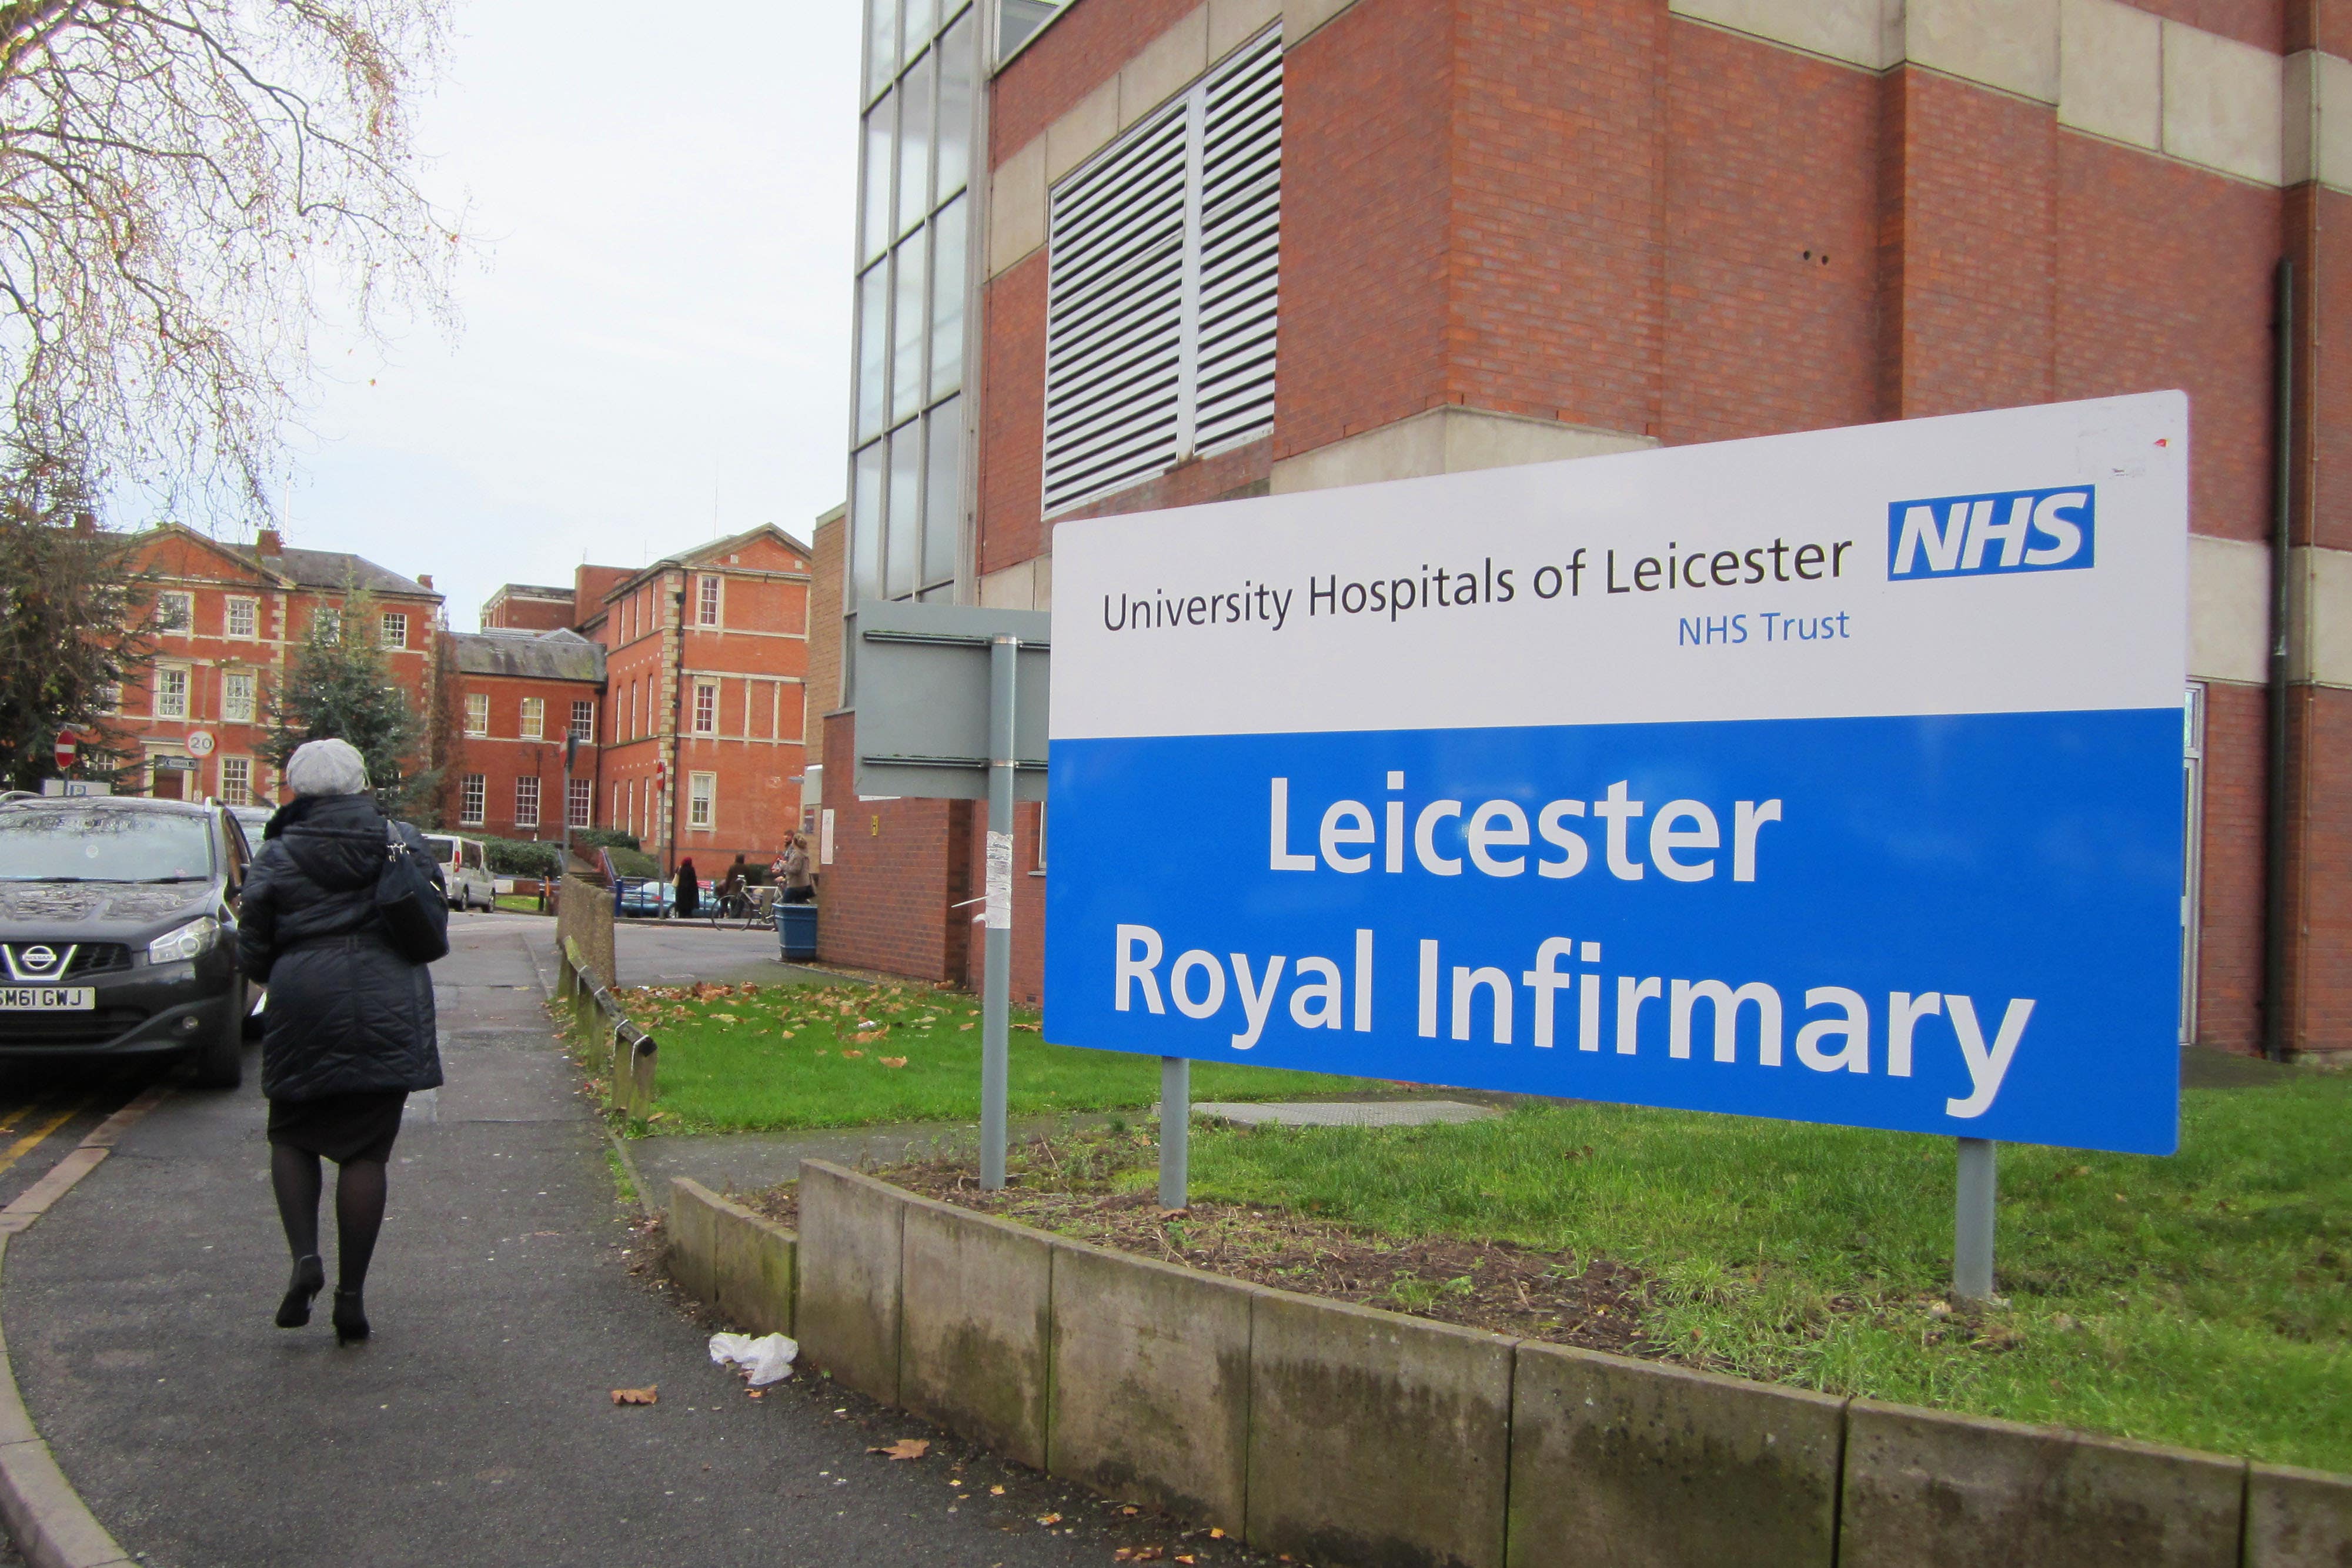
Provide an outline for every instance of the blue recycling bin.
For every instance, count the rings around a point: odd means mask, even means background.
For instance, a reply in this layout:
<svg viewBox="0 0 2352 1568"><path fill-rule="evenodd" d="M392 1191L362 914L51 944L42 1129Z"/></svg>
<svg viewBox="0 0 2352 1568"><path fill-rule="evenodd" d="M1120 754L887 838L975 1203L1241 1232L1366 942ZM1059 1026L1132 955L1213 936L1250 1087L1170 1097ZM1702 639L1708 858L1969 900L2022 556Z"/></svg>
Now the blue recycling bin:
<svg viewBox="0 0 2352 1568"><path fill-rule="evenodd" d="M817 956L818 933L816 905L813 903L780 904L775 906L775 922L780 942L780 957L784 960L813 959Z"/></svg>

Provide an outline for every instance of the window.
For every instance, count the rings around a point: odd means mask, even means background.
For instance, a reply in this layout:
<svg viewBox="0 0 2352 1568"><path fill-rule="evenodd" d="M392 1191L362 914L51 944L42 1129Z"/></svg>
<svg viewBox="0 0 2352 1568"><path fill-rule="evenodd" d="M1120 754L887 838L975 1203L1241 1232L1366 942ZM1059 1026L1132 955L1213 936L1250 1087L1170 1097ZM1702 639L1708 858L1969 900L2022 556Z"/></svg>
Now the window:
<svg viewBox="0 0 2352 1568"><path fill-rule="evenodd" d="M478 826L485 822L486 780L482 774L467 774L461 780L460 824Z"/></svg>
<svg viewBox="0 0 2352 1568"><path fill-rule="evenodd" d="M157 627L160 632L185 634L193 631L194 594L186 591L166 591L159 594L157 601Z"/></svg>
<svg viewBox="0 0 2352 1568"><path fill-rule="evenodd" d="M386 612L381 617L382 642L384 646L392 648L404 648L407 644L408 617L404 612Z"/></svg>
<svg viewBox="0 0 2352 1568"><path fill-rule="evenodd" d="M689 827L697 829L710 829L714 824L716 784L717 775L713 772L695 772L689 775Z"/></svg>
<svg viewBox="0 0 2352 1568"><path fill-rule="evenodd" d="M225 601L226 617L226 635L231 639L252 640L257 636L257 618L258 601L253 598L231 597Z"/></svg>
<svg viewBox="0 0 2352 1568"><path fill-rule="evenodd" d="M567 783L567 823L572 829L584 829L593 825L593 779L574 779Z"/></svg>
<svg viewBox="0 0 2352 1568"><path fill-rule="evenodd" d="M1270 425L1275 384L1282 73L1280 35L1270 30L1173 103L1140 124L1051 193L1043 507L1049 515L1141 481L1198 455L1257 436Z"/></svg>
<svg viewBox="0 0 2352 1568"><path fill-rule="evenodd" d="M100 687L97 701L100 712L107 714L120 714L121 710L121 685L118 683L108 683Z"/></svg>
<svg viewBox="0 0 2352 1568"><path fill-rule="evenodd" d="M539 697L533 696L521 699L520 735L526 739L543 739L544 723L544 700Z"/></svg>
<svg viewBox="0 0 2352 1568"><path fill-rule="evenodd" d="M341 609L327 607L317 610L314 613L314 621L320 641L331 643L339 643L341 638Z"/></svg>
<svg viewBox="0 0 2352 1568"><path fill-rule="evenodd" d="M489 731L489 699L486 694L468 694L466 697L466 713L465 734L470 737L486 737Z"/></svg>
<svg viewBox="0 0 2352 1568"><path fill-rule="evenodd" d="M617 783L613 786L610 819L614 824L626 824L630 820L625 810L625 797L623 786Z"/></svg>
<svg viewBox="0 0 2352 1568"><path fill-rule="evenodd" d="M154 672L153 716L159 717L184 719L189 716L189 694L190 672L186 667L157 665Z"/></svg>
<svg viewBox="0 0 2352 1568"><path fill-rule="evenodd" d="M1037 810L1034 864L1034 869L1041 873L1047 870L1047 804L1040 801Z"/></svg>
<svg viewBox="0 0 2352 1568"><path fill-rule="evenodd" d="M222 680L221 716L224 723L253 723L256 717L256 676L252 672L224 672Z"/></svg>
<svg viewBox="0 0 2352 1568"><path fill-rule="evenodd" d="M536 828L539 822L541 781L535 775L517 778L515 789L515 808L514 823L517 828Z"/></svg>
<svg viewBox="0 0 2352 1568"><path fill-rule="evenodd" d="M593 744L595 733L595 705L591 699L575 699L572 704L572 716L569 733L583 744Z"/></svg>
<svg viewBox="0 0 2352 1568"><path fill-rule="evenodd" d="M889 0L867 0L871 106L865 116L854 348L853 444L847 571L847 598L927 596L953 587L961 554L963 382L971 235L970 186L979 70L979 9L908 0L902 16Z"/></svg>
<svg viewBox="0 0 2352 1568"><path fill-rule="evenodd" d="M696 681L694 691L693 728L697 735L715 735L717 731L717 714L719 685L716 681Z"/></svg>
<svg viewBox="0 0 2352 1568"><path fill-rule="evenodd" d="M720 624L720 579L714 575L705 575L699 578L697 622L699 626L715 627Z"/></svg>
<svg viewBox="0 0 2352 1568"><path fill-rule="evenodd" d="M225 804L233 805L251 805L251 758L241 757L223 757L220 765L220 796Z"/></svg>

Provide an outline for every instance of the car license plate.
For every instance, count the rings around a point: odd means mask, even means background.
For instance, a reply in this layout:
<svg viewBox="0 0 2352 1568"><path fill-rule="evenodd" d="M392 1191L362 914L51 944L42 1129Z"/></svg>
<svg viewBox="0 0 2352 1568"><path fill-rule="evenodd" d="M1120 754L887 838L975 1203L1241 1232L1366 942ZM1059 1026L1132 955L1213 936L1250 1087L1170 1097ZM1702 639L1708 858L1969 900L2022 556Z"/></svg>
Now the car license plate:
<svg viewBox="0 0 2352 1568"><path fill-rule="evenodd" d="M0 1010L90 1010L94 1009L94 988L0 987Z"/></svg>

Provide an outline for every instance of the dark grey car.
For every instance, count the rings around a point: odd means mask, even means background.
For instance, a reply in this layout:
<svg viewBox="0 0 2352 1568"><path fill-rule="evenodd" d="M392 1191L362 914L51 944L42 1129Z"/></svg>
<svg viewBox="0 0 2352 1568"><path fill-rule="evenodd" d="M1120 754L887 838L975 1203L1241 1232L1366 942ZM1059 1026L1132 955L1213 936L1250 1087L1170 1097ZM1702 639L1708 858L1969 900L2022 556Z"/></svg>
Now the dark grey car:
<svg viewBox="0 0 2352 1568"><path fill-rule="evenodd" d="M240 825L218 804L110 797L0 801L0 1057L16 1060L185 1053L194 1058L198 1082L219 1088L237 1085L248 991L236 961L236 909L250 851Z"/></svg>

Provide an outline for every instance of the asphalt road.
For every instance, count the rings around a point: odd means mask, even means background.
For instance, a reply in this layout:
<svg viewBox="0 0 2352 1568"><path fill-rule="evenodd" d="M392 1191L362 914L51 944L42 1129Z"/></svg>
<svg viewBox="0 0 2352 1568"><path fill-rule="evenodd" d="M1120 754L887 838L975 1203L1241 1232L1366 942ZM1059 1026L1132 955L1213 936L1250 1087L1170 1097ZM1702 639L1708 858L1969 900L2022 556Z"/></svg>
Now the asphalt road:
<svg viewBox="0 0 2352 1568"><path fill-rule="evenodd" d="M867 1448L925 1428L803 1376L756 1401L706 1356L706 1325L644 1272L643 1245L618 1200L602 1134L549 1037L529 934L500 916L457 921L456 952L436 969L448 1085L414 1101L394 1165L391 1207L368 1297L375 1340L338 1349L321 1311L309 1330L277 1331L269 1319L288 1266L269 1199L257 1063L243 1092L176 1093L123 1135L111 1157L7 1249L0 1313L26 1400L70 1480L125 1548L165 1568L266 1563L730 1565L1103 1564L1119 1543L1197 1552L1202 1563L1244 1560L1225 1544L1190 1541L943 1440L915 1462L885 1460ZM708 952L714 932L681 930L642 941L650 953ZM653 1407L615 1407L612 1389L658 1385Z"/></svg>

